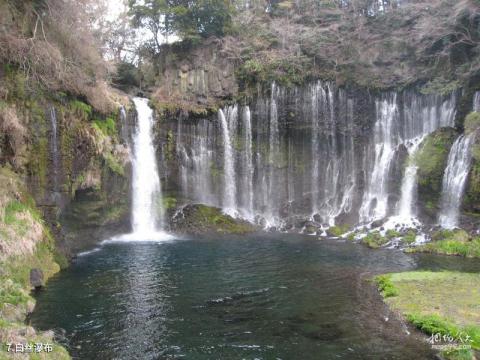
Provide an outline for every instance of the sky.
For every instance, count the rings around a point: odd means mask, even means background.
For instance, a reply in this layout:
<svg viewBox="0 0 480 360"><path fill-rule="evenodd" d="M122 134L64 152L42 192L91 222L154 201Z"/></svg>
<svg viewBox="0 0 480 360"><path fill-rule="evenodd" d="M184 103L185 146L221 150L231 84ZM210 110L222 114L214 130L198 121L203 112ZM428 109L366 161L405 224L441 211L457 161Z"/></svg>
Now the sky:
<svg viewBox="0 0 480 360"><path fill-rule="evenodd" d="M117 18L120 13L124 10L125 10L125 5L123 1L121 0L107 0L108 8L108 13L109 20L113 20Z"/></svg>

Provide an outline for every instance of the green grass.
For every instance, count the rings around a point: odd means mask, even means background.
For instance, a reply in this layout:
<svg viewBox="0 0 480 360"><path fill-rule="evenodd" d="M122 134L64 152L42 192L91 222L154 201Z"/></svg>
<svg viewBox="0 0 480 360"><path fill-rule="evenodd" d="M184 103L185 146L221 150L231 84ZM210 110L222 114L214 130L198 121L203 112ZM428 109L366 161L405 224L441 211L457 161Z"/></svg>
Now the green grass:
<svg viewBox="0 0 480 360"><path fill-rule="evenodd" d="M429 335L436 334L451 336L458 341L465 341L467 334L469 338L468 343L475 349L480 349L480 326L473 325L469 326L461 327L437 315L408 314L405 318L423 332Z"/></svg>
<svg viewBox="0 0 480 360"><path fill-rule="evenodd" d="M417 271L379 275L374 279L385 301L391 309L400 312L412 324L427 335L439 334L453 337L459 345L470 345L473 349L480 350L480 274L474 273ZM470 360L474 358L470 349L452 349L441 352L445 359L454 360ZM466 334L470 337L471 341L462 343L460 339L466 340Z"/></svg>
<svg viewBox="0 0 480 360"><path fill-rule="evenodd" d="M27 303L30 297L23 287L19 284L14 282L10 279L2 279L0 283L0 310L4 303L15 305L23 304Z"/></svg>
<svg viewBox="0 0 480 360"><path fill-rule="evenodd" d="M378 289L381 293L384 298L386 298L398 295L398 291L393 284L391 280L391 275L387 274L385 275L380 275L375 277L375 279L374 279L378 286Z"/></svg>
<svg viewBox="0 0 480 360"><path fill-rule="evenodd" d="M453 255L466 257L471 258L480 258L480 238L476 238L468 242L464 242L453 240L444 240L431 242L421 246L415 248L409 249L409 252L423 252L444 255Z"/></svg>

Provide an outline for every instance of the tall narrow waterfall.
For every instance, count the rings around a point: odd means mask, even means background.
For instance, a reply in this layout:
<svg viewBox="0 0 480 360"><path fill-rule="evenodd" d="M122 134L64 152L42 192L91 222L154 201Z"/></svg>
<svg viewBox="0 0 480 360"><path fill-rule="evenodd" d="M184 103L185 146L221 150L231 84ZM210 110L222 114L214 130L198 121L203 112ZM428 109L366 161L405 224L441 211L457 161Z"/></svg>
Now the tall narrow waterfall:
<svg viewBox="0 0 480 360"><path fill-rule="evenodd" d="M123 142L128 144L129 140L128 137L128 133L127 114L124 106L121 106L120 110L120 114L121 130L121 137Z"/></svg>
<svg viewBox="0 0 480 360"><path fill-rule="evenodd" d="M231 215L236 215L236 192L235 171L235 167L231 136L230 134L231 128L235 128L236 123L238 116L238 106L228 107L225 115L224 111L220 109L218 114L220 123L222 129L224 157L224 189L223 204L224 210Z"/></svg>
<svg viewBox="0 0 480 360"><path fill-rule="evenodd" d="M152 138L153 116L153 111L148 105L148 100L141 98L133 98L137 112L137 128L134 136L133 153L134 157L132 166L133 176L133 195L132 221L133 233L140 238L150 237L163 227L162 220L163 210L161 192L161 188Z"/></svg>
<svg viewBox="0 0 480 360"><path fill-rule="evenodd" d="M473 133L467 136L462 135L455 141L450 151L446 169L444 175L442 186L441 211L439 217L439 224L445 228L455 228L458 224L459 215L462 197L470 168L471 158L471 145L474 138Z"/></svg>
<svg viewBox="0 0 480 360"><path fill-rule="evenodd" d="M480 112L480 91L476 91L478 92L475 92L473 102L473 111Z"/></svg>
<svg viewBox="0 0 480 360"><path fill-rule="evenodd" d="M254 215L253 200L254 202L253 183L254 170L253 159L253 152L251 116L250 108L246 106L243 112L244 145L243 158L242 185L241 189L242 197L242 211L244 217L250 220L254 220Z"/></svg>
<svg viewBox="0 0 480 360"><path fill-rule="evenodd" d="M51 106L50 109L51 133L51 145L52 163L53 185L53 195L55 201L58 195L58 182L59 160L58 141L57 118L55 106Z"/></svg>
<svg viewBox="0 0 480 360"><path fill-rule="evenodd" d="M405 224L410 227L414 226L416 221L416 212L417 182L417 175L418 167L415 161L415 155L419 147L425 136L419 136L407 144L408 154L407 164L406 164L401 187L401 195L396 218L394 219L396 223L400 223Z"/></svg>

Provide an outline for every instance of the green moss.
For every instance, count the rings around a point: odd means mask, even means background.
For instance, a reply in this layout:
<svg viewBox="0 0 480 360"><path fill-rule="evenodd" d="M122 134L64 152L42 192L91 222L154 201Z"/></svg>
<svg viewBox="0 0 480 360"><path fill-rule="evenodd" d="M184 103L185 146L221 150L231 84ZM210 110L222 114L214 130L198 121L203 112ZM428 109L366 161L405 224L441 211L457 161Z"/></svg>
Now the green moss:
<svg viewBox="0 0 480 360"><path fill-rule="evenodd" d="M123 166L115 156L109 152L106 153L102 155L105 161L105 163L112 172L121 176L125 176L125 170Z"/></svg>
<svg viewBox="0 0 480 360"><path fill-rule="evenodd" d="M237 234L243 234L252 232L256 230L256 228L248 222L232 218L232 217L223 213L221 209L199 204L186 206L183 210L184 217L176 223L177 230L192 233L204 233Z"/></svg>
<svg viewBox="0 0 480 360"><path fill-rule="evenodd" d="M92 107L89 105L81 101L77 100L72 100L70 103L70 108L74 111L76 115L80 116L81 118L85 120L89 118L92 114Z"/></svg>
<svg viewBox="0 0 480 360"><path fill-rule="evenodd" d="M472 112L466 116L464 124L465 134L469 134L480 128L480 113L476 112Z"/></svg>
<svg viewBox="0 0 480 360"><path fill-rule="evenodd" d="M388 229L390 230L387 230L385 236L390 240L394 238L400 237L402 235L397 231L392 229Z"/></svg>
<svg viewBox="0 0 480 360"><path fill-rule="evenodd" d="M418 187L419 199L425 206L426 212L434 217L441 194L443 174L445 169L450 149L457 135L454 129L450 128L441 128L432 133L424 140L416 154L415 161L418 167Z"/></svg>
<svg viewBox="0 0 480 360"><path fill-rule="evenodd" d="M369 232L366 236L361 239L361 242L371 248L376 249L387 243L388 243L389 239L383 236L377 231L372 231L374 232Z"/></svg>
<svg viewBox="0 0 480 360"><path fill-rule="evenodd" d="M350 227L350 226L345 224L343 225L336 225L329 228L327 232L329 236L339 237L349 231Z"/></svg>
<svg viewBox="0 0 480 360"><path fill-rule="evenodd" d="M101 132L106 136L110 136L113 137L117 136L117 131L115 118L113 117L108 117L104 120L100 119L94 119L93 123L93 127L94 127Z"/></svg>
<svg viewBox="0 0 480 360"><path fill-rule="evenodd" d="M416 237L417 235L416 231L411 229L412 230L408 230L406 234L402 238L405 243L408 244L412 244L416 241Z"/></svg>
<svg viewBox="0 0 480 360"><path fill-rule="evenodd" d="M163 208L166 210L175 209L177 206L177 199L174 197L164 197L163 200Z"/></svg>
<svg viewBox="0 0 480 360"><path fill-rule="evenodd" d="M471 169L467 186L465 193L463 204L464 210L471 213L475 215L480 213L480 141L478 135L471 149L473 161L472 162Z"/></svg>
<svg viewBox="0 0 480 360"><path fill-rule="evenodd" d="M431 94L449 95L450 94L461 86L459 80L453 80L446 79L442 77L439 77L434 79L429 82L421 89L421 93L426 95Z"/></svg>

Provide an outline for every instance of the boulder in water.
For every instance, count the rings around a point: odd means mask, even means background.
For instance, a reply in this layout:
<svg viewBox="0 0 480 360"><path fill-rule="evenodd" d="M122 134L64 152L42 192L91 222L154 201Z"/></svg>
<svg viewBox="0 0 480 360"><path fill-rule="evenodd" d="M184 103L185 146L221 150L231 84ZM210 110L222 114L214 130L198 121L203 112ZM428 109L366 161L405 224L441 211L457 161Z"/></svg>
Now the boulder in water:
<svg viewBox="0 0 480 360"><path fill-rule="evenodd" d="M220 208L212 207L201 204L189 204L184 207L173 216L171 220L171 230L178 233L191 234L242 234L254 232L259 230L256 226L242 219L238 219L224 213Z"/></svg>
<svg viewBox="0 0 480 360"><path fill-rule="evenodd" d="M30 274L30 283L33 288L38 289L42 287L44 283L44 275L42 270L37 268L33 268L35 269L31 269Z"/></svg>

